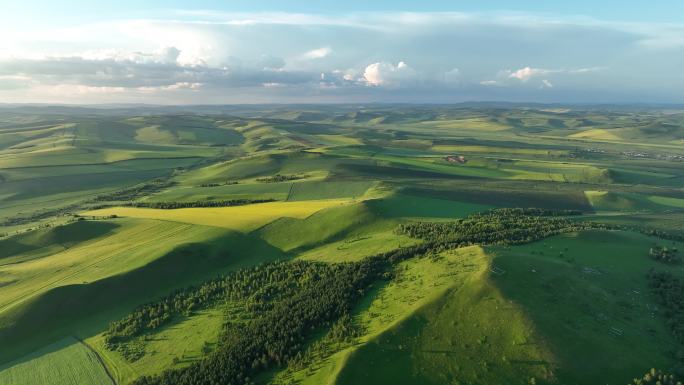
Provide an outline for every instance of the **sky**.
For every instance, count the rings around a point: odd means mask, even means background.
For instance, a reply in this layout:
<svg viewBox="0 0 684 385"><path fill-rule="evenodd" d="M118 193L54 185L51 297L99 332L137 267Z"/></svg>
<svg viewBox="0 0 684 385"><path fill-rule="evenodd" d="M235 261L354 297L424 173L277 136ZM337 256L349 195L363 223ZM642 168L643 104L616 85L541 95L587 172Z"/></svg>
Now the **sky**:
<svg viewBox="0 0 684 385"><path fill-rule="evenodd" d="M680 1L498 1L379 0L349 1L226 0L222 1L64 1L0 0L0 103L64 103L85 104L108 103L187 104L276 103L364 103L368 102L443 103L482 101L582 103L684 103L684 3Z"/></svg>

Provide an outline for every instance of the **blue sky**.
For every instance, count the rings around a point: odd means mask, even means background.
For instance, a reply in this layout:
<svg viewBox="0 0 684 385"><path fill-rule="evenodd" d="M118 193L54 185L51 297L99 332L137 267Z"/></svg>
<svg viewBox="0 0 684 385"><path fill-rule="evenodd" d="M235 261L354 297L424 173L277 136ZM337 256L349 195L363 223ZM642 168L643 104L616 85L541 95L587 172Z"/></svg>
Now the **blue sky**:
<svg viewBox="0 0 684 385"><path fill-rule="evenodd" d="M208 0L186 1L171 0L139 1L132 0L112 1L13 1L4 5L6 20L18 22L22 19L37 17L41 21L52 19L51 21L59 24L60 20L53 20L57 14L62 21L102 19L109 16L126 17L133 13L139 15L174 9L195 9L240 12L258 12L271 11L330 14L344 12L383 11L408 11L423 12L446 11L477 12L509 10L513 11L588 16L610 20L633 21L680 22L684 12L684 2L676 0L656 1L645 2L641 1L590 0L556 1L545 0L539 1L484 0L480 1L468 0L427 0L423 1L407 0L344 1L334 0L300 0L296 1L278 0Z"/></svg>
<svg viewBox="0 0 684 385"><path fill-rule="evenodd" d="M118 1L106 2L80 1L10 1L0 16L0 102L89 103L137 102L146 103L384 102L452 102L486 100L589 103L624 102L684 103L684 20L684 1L631 2L605 1L329 1Z"/></svg>

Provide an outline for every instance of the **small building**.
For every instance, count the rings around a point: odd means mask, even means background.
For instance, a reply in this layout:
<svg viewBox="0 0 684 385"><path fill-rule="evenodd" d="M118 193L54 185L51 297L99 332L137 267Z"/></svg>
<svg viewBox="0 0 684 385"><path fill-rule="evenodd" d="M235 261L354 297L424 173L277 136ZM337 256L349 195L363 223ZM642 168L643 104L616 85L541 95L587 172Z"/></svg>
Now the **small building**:
<svg viewBox="0 0 684 385"><path fill-rule="evenodd" d="M467 163L467 159L463 156L459 155L450 155L445 157L446 160L451 163L456 163L463 164Z"/></svg>

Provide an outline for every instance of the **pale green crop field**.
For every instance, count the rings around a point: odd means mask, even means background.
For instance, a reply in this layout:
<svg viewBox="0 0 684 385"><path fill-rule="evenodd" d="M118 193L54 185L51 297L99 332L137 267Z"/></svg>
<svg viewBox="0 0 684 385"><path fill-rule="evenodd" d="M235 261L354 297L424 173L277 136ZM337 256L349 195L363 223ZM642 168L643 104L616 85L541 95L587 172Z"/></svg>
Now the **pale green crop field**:
<svg viewBox="0 0 684 385"><path fill-rule="evenodd" d="M49 249L40 248L19 254L14 254L10 260L6 258L0 259L0 276L4 282L12 282L0 287L0 313L13 306L60 286L89 283L139 268L183 244L206 241L224 234L225 230L177 222L133 219L119 219L108 223L117 226L102 235L72 245L62 246L56 249L54 243L45 247ZM74 227L74 231L79 231L79 227Z"/></svg>
<svg viewBox="0 0 684 385"><path fill-rule="evenodd" d="M250 231L281 217L304 218L322 209L352 203L347 199L325 200L290 202L270 202L228 207L208 208L187 208L170 210L127 207L118 207L101 209L84 212L81 215L96 217L108 217L114 215L120 217L133 218L152 219L170 222L210 226L239 231Z"/></svg>

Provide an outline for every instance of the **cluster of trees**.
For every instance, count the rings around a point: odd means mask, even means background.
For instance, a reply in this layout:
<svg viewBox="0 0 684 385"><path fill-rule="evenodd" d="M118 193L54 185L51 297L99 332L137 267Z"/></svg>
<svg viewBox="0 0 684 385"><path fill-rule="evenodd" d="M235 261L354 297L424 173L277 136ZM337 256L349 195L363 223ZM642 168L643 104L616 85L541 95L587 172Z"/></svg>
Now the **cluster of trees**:
<svg viewBox="0 0 684 385"><path fill-rule="evenodd" d="M290 175L276 174L276 175L268 177L259 178L255 179L259 182L266 183L272 183L288 181L293 180L303 179L309 176L305 174L294 174Z"/></svg>
<svg viewBox="0 0 684 385"><path fill-rule="evenodd" d="M84 203L92 203L112 201L131 201L172 186L174 184L163 178L158 178L151 181L105 194L99 195ZM83 207L81 203L74 204L58 208L31 213L30 215L24 215L20 214L16 216L7 218L0 222L0 226L13 226L20 225L52 217L63 215L68 215L73 212L79 210ZM108 207L103 205L92 207L89 208L93 209Z"/></svg>
<svg viewBox="0 0 684 385"><path fill-rule="evenodd" d="M653 368L641 378L635 378L632 383L627 385L682 385L682 382L673 375L664 373L661 371Z"/></svg>
<svg viewBox="0 0 684 385"><path fill-rule="evenodd" d="M72 211L78 209L78 204L73 204L71 205L54 209L45 210L31 213L32 214L25 215L21 213L17 215L12 217L8 217L4 220L0 222L0 226L12 226L25 224L37 221L44 219L61 215L68 215ZM35 228L41 228L39 226Z"/></svg>
<svg viewBox="0 0 684 385"><path fill-rule="evenodd" d="M132 187L126 188L109 193L100 195L92 199L91 202L118 201L131 201L173 186L173 183L163 178L158 178Z"/></svg>
<svg viewBox="0 0 684 385"><path fill-rule="evenodd" d="M121 320L110 323L105 335L105 343L112 344L126 341L147 331L154 330L165 324L177 315L189 315L194 311L215 305L219 301L245 301L247 308L253 310L264 310L271 303L298 290L305 282L324 276L330 267L326 264L300 261L288 262L277 261L250 268L237 270L223 277L211 280L197 287L190 287L176 291L156 302L140 306Z"/></svg>
<svg viewBox="0 0 684 385"><path fill-rule="evenodd" d="M677 248L669 248L665 246L655 246L649 249L649 253L650 257L658 261L670 264L676 264L681 262L681 258L679 257Z"/></svg>
<svg viewBox="0 0 684 385"><path fill-rule="evenodd" d="M232 200L208 201L175 202L134 202L126 204L126 206L145 208L164 209L195 208L220 207L225 207L245 205L249 204L271 202L276 201L273 199L236 199Z"/></svg>
<svg viewBox="0 0 684 385"><path fill-rule="evenodd" d="M271 299L265 308L254 312L254 318L247 322L231 324L224 331L217 349L204 360L181 369L167 371L158 376L141 378L135 381L134 385L157 385L252 384L252 379L259 371L286 364L303 351L306 338L321 327L328 326L349 313L352 306L374 282L381 278L389 266L380 258L373 258L357 263L328 264L308 262L282 263L258 268L273 272L263 283L246 281L236 284L246 291L261 291L260 284L275 281L287 276L291 276L293 288L288 288L287 280L278 285L278 289L287 289L286 295L271 287L261 294L262 299ZM247 270L231 275L237 283L241 281L240 276L249 277L253 271ZM229 297L233 290L225 292Z"/></svg>
<svg viewBox="0 0 684 385"><path fill-rule="evenodd" d="M578 210L563 209L559 210L555 210L539 208L497 208L499 209L494 209L478 214L481 215L485 214L493 213L504 216L514 216L518 215L533 216L556 217L561 216L575 216L582 215L582 211Z"/></svg>
<svg viewBox="0 0 684 385"><path fill-rule="evenodd" d="M312 363L316 360L324 359L346 347L351 346L356 343L363 333L364 329L354 321L352 316L347 313L345 313L334 323L327 334L323 337L310 344L304 351L298 351L287 363L287 369L290 373L310 367ZM274 385L280 385L291 384L291 381L279 381L277 380L270 383Z"/></svg>
<svg viewBox="0 0 684 385"><path fill-rule="evenodd" d="M634 230L640 232L645 235L657 237L662 239L676 241L680 241L684 242L684 235L679 233L674 233L652 228L639 227Z"/></svg>
<svg viewBox="0 0 684 385"><path fill-rule="evenodd" d="M238 181L227 181L223 183L204 183L199 185L199 187L216 187L228 185L235 185L239 183Z"/></svg>
<svg viewBox="0 0 684 385"><path fill-rule="evenodd" d="M679 278L668 272L651 270L648 275L650 287L658 299L659 303L664 307L667 320L667 324L674 338L681 343L684 343L684 284Z"/></svg>
<svg viewBox="0 0 684 385"><path fill-rule="evenodd" d="M397 232L416 238L420 238L437 245L456 247L478 244L484 245L501 244L520 244L527 243L562 233L593 229L612 229L612 226L590 222L571 221L566 215L577 215L577 211L564 211L558 212L540 209L495 209L452 222L418 222L400 225Z"/></svg>
<svg viewBox="0 0 684 385"><path fill-rule="evenodd" d="M331 328L327 338L330 342L337 343L350 343L362 335L362 330L353 321L352 317L348 313L344 313Z"/></svg>

